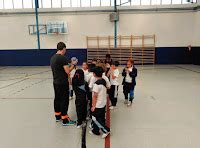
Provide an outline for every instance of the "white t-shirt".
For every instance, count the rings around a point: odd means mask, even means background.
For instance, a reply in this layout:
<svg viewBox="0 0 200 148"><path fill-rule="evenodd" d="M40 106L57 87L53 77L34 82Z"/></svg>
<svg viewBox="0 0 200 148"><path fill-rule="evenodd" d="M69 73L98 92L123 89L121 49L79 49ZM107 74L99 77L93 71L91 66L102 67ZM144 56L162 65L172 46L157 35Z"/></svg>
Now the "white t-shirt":
<svg viewBox="0 0 200 148"><path fill-rule="evenodd" d="M86 70L82 69L84 73L84 75L88 75L89 73L88 69Z"/></svg>
<svg viewBox="0 0 200 148"><path fill-rule="evenodd" d="M92 92L95 93L93 92L97 93L97 97L96 108L104 108L106 106L107 100L107 94L106 81L104 79L100 79L96 81L93 88Z"/></svg>
<svg viewBox="0 0 200 148"><path fill-rule="evenodd" d="M113 75L115 76L114 80L112 77L112 73L110 76L110 81L111 85L115 85L118 86L119 84L118 79L119 75L119 71L120 70L116 69L113 71Z"/></svg>
<svg viewBox="0 0 200 148"><path fill-rule="evenodd" d="M128 73L127 71L126 79L125 77L125 82L130 83L132 83L132 78L130 77L129 72L131 72L132 72L133 67L132 67L128 69L129 71Z"/></svg>
<svg viewBox="0 0 200 148"><path fill-rule="evenodd" d="M89 71L87 70L82 69L84 73L84 78L87 83L89 83L89 81L91 77L93 74L91 75Z"/></svg>
<svg viewBox="0 0 200 148"><path fill-rule="evenodd" d="M72 79L74 77L76 70L77 69L73 69L70 73L70 78Z"/></svg>
<svg viewBox="0 0 200 148"><path fill-rule="evenodd" d="M89 83L89 87L92 91L94 85L97 80L94 76L92 76ZM111 85L109 80L105 75L105 74L104 72L102 78L106 81L106 85L107 89L110 89Z"/></svg>

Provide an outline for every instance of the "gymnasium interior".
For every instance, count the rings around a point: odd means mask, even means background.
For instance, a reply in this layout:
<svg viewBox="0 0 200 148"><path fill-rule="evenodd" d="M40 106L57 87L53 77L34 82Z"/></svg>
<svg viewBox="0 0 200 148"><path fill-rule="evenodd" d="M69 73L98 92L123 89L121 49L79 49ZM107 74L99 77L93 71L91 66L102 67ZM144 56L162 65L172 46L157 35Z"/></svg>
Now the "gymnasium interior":
<svg viewBox="0 0 200 148"><path fill-rule="evenodd" d="M86 127L84 139L86 148L200 148L200 106L200 0L0 0L0 118L0 148L83 148L83 129L77 129L75 125L65 127L55 121L53 106L54 95L52 71L50 65L50 59L56 52L56 46L58 42L64 42L67 47L66 55L69 59L76 56L79 69L84 61L91 62L93 58L105 60L105 54L110 54L112 59L120 62L119 71L120 69L119 84L123 83L121 73L128 59L132 58L139 74L136 79L135 98L131 107L124 105L123 85L119 85L118 102L116 110L106 110L106 122L111 129L110 135L104 139L89 134L90 127ZM74 99L70 100L68 113L73 120L77 119Z"/></svg>

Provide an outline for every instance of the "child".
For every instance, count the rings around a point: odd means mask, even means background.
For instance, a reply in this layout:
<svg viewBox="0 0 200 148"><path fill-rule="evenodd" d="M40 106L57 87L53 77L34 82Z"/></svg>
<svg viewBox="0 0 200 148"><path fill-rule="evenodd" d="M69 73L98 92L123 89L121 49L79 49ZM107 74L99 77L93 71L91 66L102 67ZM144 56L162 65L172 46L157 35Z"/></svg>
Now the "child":
<svg viewBox="0 0 200 148"><path fill-rule="evenodd" d="M99 65L98 63L96 67L101 67L103 71L102 77L106 82L106 88L109 89L110 89L111 85L109 80L105 74L106 68L104 63L99 63ZM95 76L93 75L90 80L89 85L89 87L92 91L93 87L93 86L97 80Z"/></svg>
<svg viewBox="0 0 200 148"><path fill-rule="evenodd" d="M118 79L119 75L119 71L118 69L119 63L118 61L114 61L111 65L111 68L108 73L107 76L108 77L110 78L111 87L109 91L109 96L111 103L110 110L111 108L111 110L115 108L117 103L118 91L119 84Z"/></svg>
<svg viewBox="0 0 200 148"><path fill-rule="evenodd" d="M88 82L90 78L89 79L89 75L90 73L88 67L89 69L87 62L83 62L82 65L82 69L84 73L85 81Z"/></svg>
<svg viewBox="0 0 200 148"><path fill-rule="evenodd" d="M109 72L112 62L111 55L110 54L106 54L105 65L106 63L106 73L105 71L106 75L106 77L108 72Z"/></svg>
<svg viewBox="0 0 200 148"><path fill-rule="evenodd" d="M76 105L77 119L78 117L77 124L77 128L81 128L83 124L86 120L87 112L87 99L86 97L89 90L88 85L84 79L84 73L82 69L77 69L79 70L76 70L75 74L72 80L73 87L76 97L75 103Z"/></svg>
<svg viewBox="0 0 200 148"><path fill-rule="evenodd" d="M110 89L111 85L108 78L105 76L105 70L104 72L105 68L105 64L101 63L100 63L96 65L98 66L97 67L101 67L103 70L103 74L102 78L106 81L106 88L109 89ZM94 85L97 80L95 76L94 75L90 78L89 83L89 87L91 93L93 89L93 87ZM93 72L96 68L96 67L91 67L91 71ZM91 97L90 96L91 100L90 105L92 105L92 95L90 95Z"/></svg>
<svg viewBox="0 0 200 148"><path fill-rule="evenodd" d="M105 115L107 100L107 94L106 81L102 78L102 74L104 73L103 69L100 67L96 67L93 72L95 77L97 80L94 85L93 89L93 93L92 108L91 107L92 115L92 123L93 121L92 128L93 128L92 131L88 132L91 134L100 135L99 129L100 130L103 132L102 138L106 138L109 134L110 133L110 129L105 125Z"/></svg>
<svg viewBox="0 0 200 148"><path fill-rule="evenodd" d="M91 64L92 64L96 65L97 63L97 59L95 58L93 58Z"/></svg>
<svg viewBox="0 0 200 148"><path fill-rule="evenodd" d="M70 72L69 77L69 99L72 100L73 98L73 91L72 82L72 78L73 78L76 71L76 68L75 68Z"/></svg>
<svg viewBox="0 0 200 148"><path fill-rule="evenodd" d="M134 98L134 89L136 84L137 70L134 66L134 61L131 59L129 59L127 63L127 67L125 68L124 69L122 73L123 78L124 77L122 85L123 85L123 91L125 98L125 102L123 103L128 105L127 106L133 105L132 104L132 102ZM129 100L128 97L128 93L129 95Z"/></svg>

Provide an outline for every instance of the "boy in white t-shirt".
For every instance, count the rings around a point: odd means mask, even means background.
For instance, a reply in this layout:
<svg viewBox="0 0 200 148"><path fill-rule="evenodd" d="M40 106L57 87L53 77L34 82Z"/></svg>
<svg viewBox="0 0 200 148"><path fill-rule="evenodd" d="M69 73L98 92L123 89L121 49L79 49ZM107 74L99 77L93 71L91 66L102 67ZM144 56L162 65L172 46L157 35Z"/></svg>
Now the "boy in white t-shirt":
<svg viewBox="0 0 200 148"><path fill-rule="evenodd" d="M106 126L105 114L107 101L107 93L106 82L102 77L103 72L104 72L102 68L100 67L96 67L93 72L95 77L97 80L94 85L93 88L92 93L93 91L92 108L91 107L92 115L92 131L88 132L91 134L100 135L100 129L103 133L102 138L106 138L109 134L111 129Z"/></svg>
<svg viewBox="0 0 200 148"><path fill-rule="evenodd" d="M117 103L118 92L119 84L118 80L119 74L119 68L118 70L119 63L118 61L114 61L111 65L111 68L108 73L107 76L108 77L110 78L111 87L109 91L109 96L111 103L110 109L114 109L116 107Z"/></svg>

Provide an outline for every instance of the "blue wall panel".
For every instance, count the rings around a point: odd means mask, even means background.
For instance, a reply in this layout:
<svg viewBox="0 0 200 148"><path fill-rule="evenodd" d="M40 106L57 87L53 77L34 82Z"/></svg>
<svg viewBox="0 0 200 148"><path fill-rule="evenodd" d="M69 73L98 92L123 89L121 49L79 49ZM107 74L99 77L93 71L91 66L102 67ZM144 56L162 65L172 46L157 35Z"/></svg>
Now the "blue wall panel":
<svg viewBox="0 0 200 148"><path fill-rule="evenodd" d="M188 47L157 47L156 50L156 64L200 64L200 47L192 47L192 50L190 51L189 52Z"/></svg>
<svg viewBox="0 0 200 148"><path fill-rule="evenodd" d="M49 65L51 56L56 53L56 49L43 49L41 50L30 49L26 50L0 50L0 66L47 66ZM199 64L200 66L200 47L193 47L191 52L189 52L187 47L157 47L156 50L156 64ZM78 58L79 60L79 65L83 63L82 62L87 60L87 49L68 49L67 52L67 56L69 59L74 56Z"/></svg>
<svg viewBox="0 0 200 148"><path fill-rule="evenodd" d="M160 48L156 48L156 64L188 64L192 63L191 58L191 56L188 50L187 51L187 47L158 47Z"/></svg>
<svg viewBox="0 0 200 148"><path fill-rule="evenodd" d="M0 50L0 65L3 66L45 66L49 65L51 56L56 53L56 50L54 49L43 49L41 50L30 49L26 50ZM67 50L67 56L69 59L74 56L75 56L79 59L79 63L77 64L81 64L83 61L87 60L87 50L85 49L71 49Z"/></svg>

